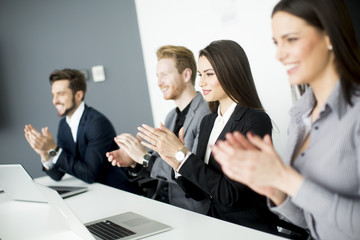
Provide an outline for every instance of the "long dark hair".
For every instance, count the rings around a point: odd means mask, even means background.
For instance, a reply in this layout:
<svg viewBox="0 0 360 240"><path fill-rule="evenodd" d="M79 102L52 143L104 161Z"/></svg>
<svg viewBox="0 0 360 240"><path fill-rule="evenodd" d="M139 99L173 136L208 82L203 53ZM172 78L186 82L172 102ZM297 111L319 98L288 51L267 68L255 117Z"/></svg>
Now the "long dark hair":
<svg viewBox="0 0 360 240"><path fill-rule="evenodd" d="M221 86L225 92L233 101L242 106L255 109L264 110L256 90L247 56L242 47L234 41L228 40L221 40L213 42L204 49L200 50L199 57L205 56L212 66ZM212 113L216 112L219 104L219 102L217 101L207 103Z"/></svg>
<svg viewBox="0 0 360 240"><path fill-rule="evenodd" d="M329 36L335 57L335 63L336 69L340 75L340 80L343 93L348 104L352 105L351 98L352 94L359 94L358 88L360 84L360 51L356 36L350 15L345 4L342 0L282 0L273 8L272 16L276 13L280 11L286 12L301 18L314 27L321 31L323 31Z"/></svg>

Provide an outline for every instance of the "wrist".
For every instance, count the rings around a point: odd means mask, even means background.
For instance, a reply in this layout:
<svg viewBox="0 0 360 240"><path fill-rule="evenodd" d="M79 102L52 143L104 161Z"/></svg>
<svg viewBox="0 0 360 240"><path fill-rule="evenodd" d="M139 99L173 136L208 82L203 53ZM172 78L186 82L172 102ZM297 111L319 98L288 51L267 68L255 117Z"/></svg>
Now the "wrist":
<svg viewBox="0 0 360 240"><path fill-rule="evenodd" d="M48 152L45 153L41 155L41 160L42 162L46 162L50 160L51 158L48 154Z"/></svg>
<svg viewBox="0 0 360 240"><path fill-rule="evenodd" d="M299 173L293 168L289 166L286 166L279 176L278 180L278 189L282 191L284 193L292 197L295 196L303 181L303 176Z"/></svg>
<svg viewBox="0 0 360 240"><path fill-rule="evenodd" d="M174 163L171 165L173 165L172 167L176 173L177 171L178 173L179 168L181 164L181 162L177 162L176 160L172 162Z"/></svg>
<svg viewBox="0 0 360 240"><path fill-rule="evenodd" d="M287 196L285 193L277 189L274 189L273 193L269 196L266 196L277 206L283 203L285 200Z"/></svg>
<svg viewBox="0 0 360 240"><path fill-rule="evenodd" d="M138 155L134 160L133 158L134 162L135 162L141 165L143 165L143 160L145 155L148 154L145 150L144 152L143 152L139 154Z"/></svg>
<svg viewBox="0 0 360 240"><path fill-rule="evenodd" d="M56 143L52 143L50 147L50 149L54 149L58 148L57 144Z"/></svg>

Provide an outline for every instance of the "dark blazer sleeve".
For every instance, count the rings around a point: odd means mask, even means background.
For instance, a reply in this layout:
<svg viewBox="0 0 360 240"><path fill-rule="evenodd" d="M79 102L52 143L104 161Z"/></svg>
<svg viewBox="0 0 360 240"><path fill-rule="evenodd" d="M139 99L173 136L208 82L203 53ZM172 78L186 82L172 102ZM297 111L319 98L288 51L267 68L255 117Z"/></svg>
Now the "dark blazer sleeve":
<svg viewBox="0 0 360 240"><path fill-rule="evenodd" d="M221 205L230 207L236 204L241 204L241 202L249 202L248 196L251 198L251 190L244 185L228 178L221 170L219 165L211 155L209 160L209 164L205 164L203 160L205 155L206 148L213 124L215 119L209 116L203 119L200 135L201 135L198 148L197 154L191 154L179 171L183 178L178 179L178 184L192 197L199 197L200 193L198 192L203 192L211 199ZM228 132L238 131L244 134L250 131L260 136L264 136L266 134L271 134L272 128L271 121L267 114L261 111L250 109L239 108L237 107L220 135L218 139L225 139L225 134ZM244 191L250 194L243 194Z"/></svg>
<svg viewBox="0 0 360 240"><path fill-rule="evenodd" d="M73 149L73 154L75 154L75 145L72 140L70 143L69 139L71 136L71 132L70 128L66 125L65 118L63 118L59 123L57 137L57 145L61 148L66 151L68 149ZM43 171L53 179L57 181L60 181L65 174L65 172L60 170L59 169L56 165L52 168L53 169L47 170L43 167Z"/></svg>
<svg viewBox="0 0 360 240"><path fill-rule="evenodd" d="M179 176L175 179L175 174L173 170L172 173L173 178L186 194L192 198L198 201L200 201L208 198L209 195L205 192L197 185L187 178L183 176ZM194 157L200 162L204 162L200 158L195 157L197 156L201 156L199 149L202 149L203 144L207 145L207 139L205 144L204 141L204 134L201 135L202 132L204 132L205 126L213 128L211 127L213 126L208 124L211 123L211 118L217 118L211 115L213 114L209 114L204 117L201 122L200 127L200 133L196 156L192 153L186 161L190 160L189 158L194 158ZM183 165L181 169L184 167Z"/></svg>
<svg viewBox="0 0 360 240"><path fill-rule="evenodd" d="M75 155L68 147L64 147L67 143L61 138L65 137L61 131L65 131L63 127L59 128L59 145L64 148L56 163L54 168L50 170L48 174L55 177L60 176L59 171L70 174L88 183L93 183L98 179L106 160L105 153L110 150L113 143L113 139L116 134L112 125L106 117L102 115L95 116L87 116L85 123L80 123L78 131L77 140L78 145L75 151Z"/></svg>

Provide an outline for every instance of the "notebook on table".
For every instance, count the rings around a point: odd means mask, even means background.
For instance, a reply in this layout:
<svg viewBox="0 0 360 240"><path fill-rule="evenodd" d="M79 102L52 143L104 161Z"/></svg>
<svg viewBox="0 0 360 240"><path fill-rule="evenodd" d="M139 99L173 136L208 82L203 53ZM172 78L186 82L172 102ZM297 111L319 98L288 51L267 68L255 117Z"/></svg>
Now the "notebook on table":
<svg viewBox="0 0 360 240"><path fill-rule="evenodd" d="M56 191L35 182L20 164L0 164L0 188L10 195L14 200L25 201L40 202L46 204L50 204L57 212L59 217L63 219L72 232L84 239L107 239L112 240L119 239L123 240L134 239L138 239L172 229L171 227L133 212L128 212L101 219L84 224L76 216L67 205L60 195Z"/></svg>

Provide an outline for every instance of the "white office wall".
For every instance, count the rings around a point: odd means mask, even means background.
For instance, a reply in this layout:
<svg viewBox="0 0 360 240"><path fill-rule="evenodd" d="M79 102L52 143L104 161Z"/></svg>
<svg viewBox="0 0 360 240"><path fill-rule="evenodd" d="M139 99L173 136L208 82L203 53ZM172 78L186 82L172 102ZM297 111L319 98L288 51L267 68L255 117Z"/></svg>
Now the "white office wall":
<svg viewBox="0 0 360 240"><path fill-rule="evenodd" d="M271 12L278 0L258 0L254 1L242 0L135 0L139 27L147 78L154 122L157 127L160 121L164 121L166 114L175 106L173 101L166 101L162 98L162 94L158 88L155 70L156 66L156 51L159 46L167 44L186 46L193 51L197 60L199 50L205 47L214 40L229 39L236 41L243 47L248 56L257 89L264 107L276 126L273 133L273 139L277 150L282 152L286 142L286 135L288 120L288 111L292 104L290 89L285 71L281 64L275 59L275 47L272 40L271 25Z"/></svg>

